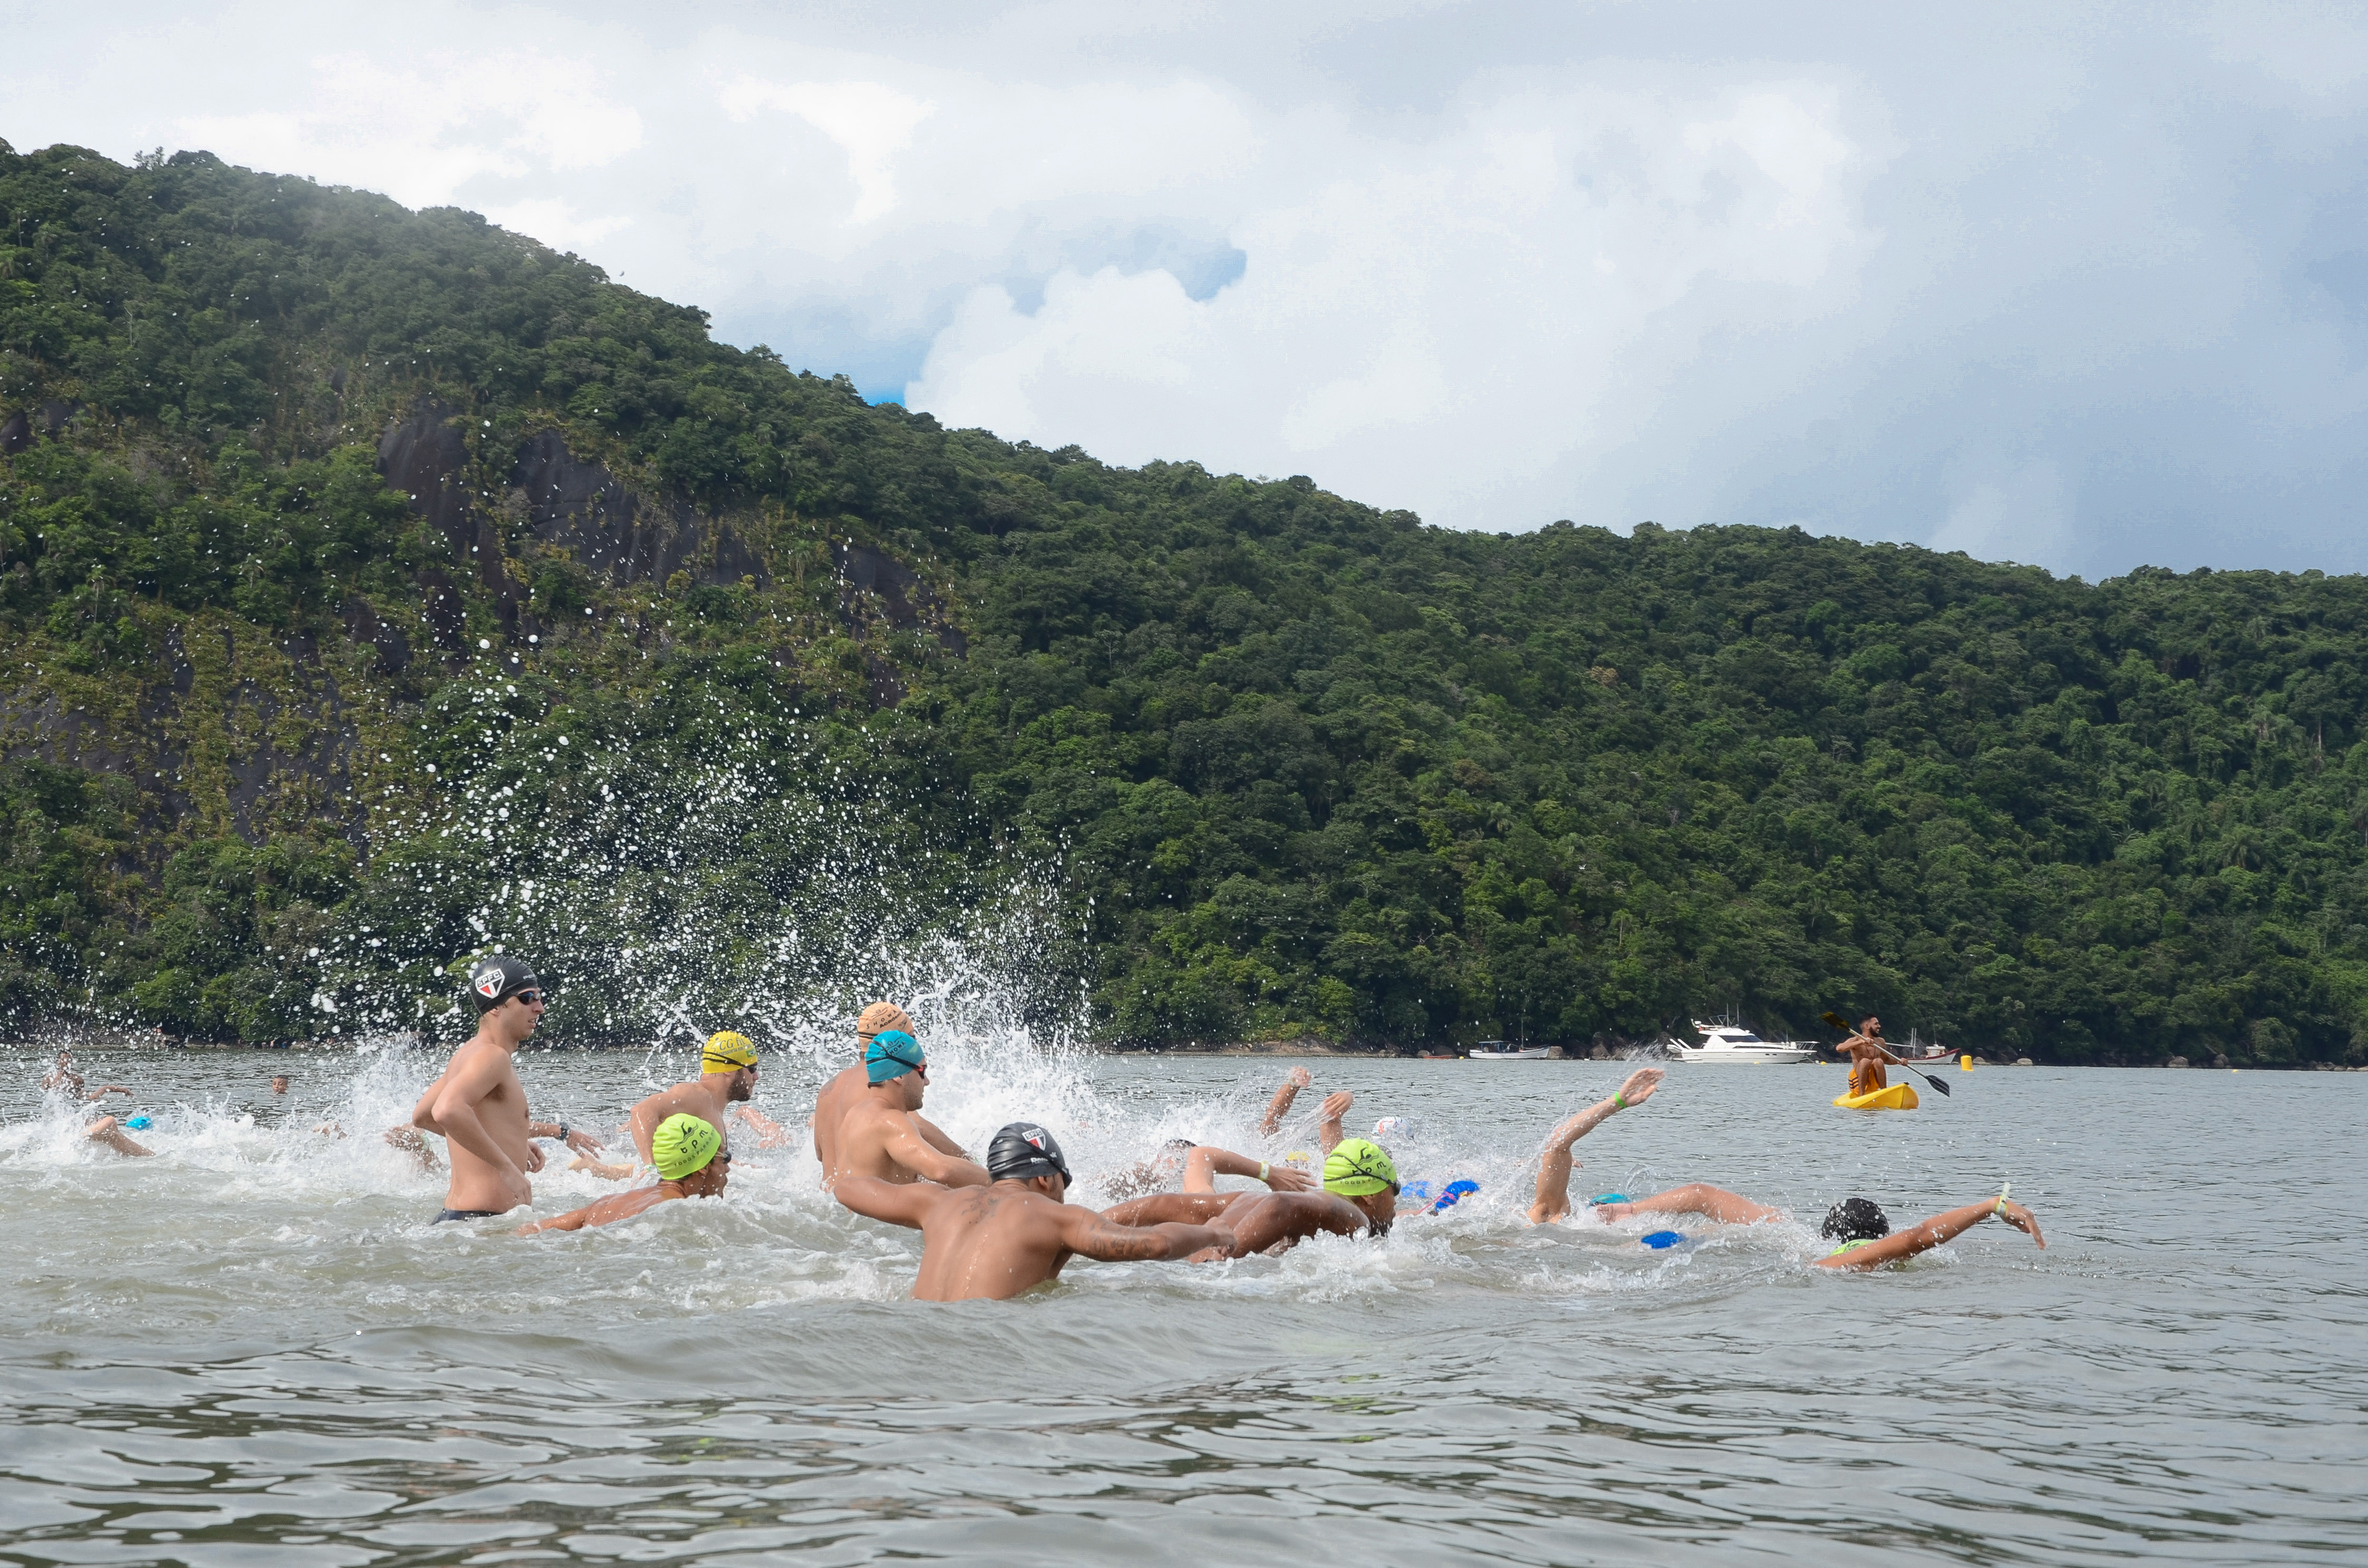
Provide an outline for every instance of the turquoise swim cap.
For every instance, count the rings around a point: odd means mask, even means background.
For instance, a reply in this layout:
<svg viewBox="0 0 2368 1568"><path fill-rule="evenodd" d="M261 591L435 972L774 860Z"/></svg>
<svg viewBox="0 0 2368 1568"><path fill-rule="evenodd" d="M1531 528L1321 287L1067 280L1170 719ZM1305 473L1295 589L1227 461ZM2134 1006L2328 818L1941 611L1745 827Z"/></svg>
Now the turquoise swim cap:
<svg viewBox="0 0 2368 1568"><path fill-rule="evenodd" d="M875 1085L887 1082L925 1066L926 1056L916 1040L904 1030L889 1029L876 1034L867 1047L865 1062L868 1083Z"/></svg>

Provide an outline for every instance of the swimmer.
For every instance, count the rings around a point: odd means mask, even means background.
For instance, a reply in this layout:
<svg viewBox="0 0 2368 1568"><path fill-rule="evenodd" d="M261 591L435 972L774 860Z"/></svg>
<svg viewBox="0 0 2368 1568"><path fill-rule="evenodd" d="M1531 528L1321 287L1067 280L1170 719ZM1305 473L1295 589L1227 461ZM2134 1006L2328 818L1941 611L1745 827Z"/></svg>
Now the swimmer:
<svg viewBox="0 0 2368 1568"><path fill-rule="evenodd" d="M1157 1154L1107 1180L1105 1186L1115 1197L1127 1198L1159 1191L1180 1176L1180 1190L1187 1193L1212 1193L1216 1176L1232 1176L1259 1181L1274 1191L1305 1191L1315 1187L1315 1178L1287 1165L1254 1160L1235 1153L1179 1139L1170 1140Z"/></svg>
<svg viewBox="0 0 2368 1568"><path fill-rule="evenodd" d="M444 1208L437 1221L489 1217L533 1201L528 1172L541 1163L529 1130L525 1091L516 1073L515 1053L537 1027L546 1006L542 986L529 967L517 958L498 956L481 960L469 970L468 994L480 1011L477 1032L459 1049L414 1108L413 1127L445 1137L452 1167Z"/></svg>
<svg viewBox="0 0 2368 1568"><path fill-rule="evenodd" d="M1852 1062L1848 1095L1853 1096L1873 1093L1888 1086L1884 1063L1906 1065L1905 1060L1893 1053L1881 1038L1881 1019L1870 1015L1861 1021L1858 1030L1834 1047L1837 1053L1850 1057Z"/></svg>
<svg viewBox="0 0 2368 1568"><path fill-rule="evenodd" d="M716 1128L703 1119L685 1112L668 1116L654 1130L651 1139L659 1182L653 1186L600 1199L573 1211L519 1228L516 1233L522 1236L546 1231L574 1231L603 1225L635 1216L663 1202L683 1198L722 1197L727 1186L731 1155Z"/></svg>
<svg viewBox="0 0 2368 1568"><path fill-rule="evenodd" d="M1104 1218L1119 1225L1138 1226L1175 1223L1222 1224L1231 1232L1227 1244L1193 1256L1195 1262L1261 1253L1278 1254L1314 1234L1386 1235L1398 1213L1429 1212L1427 1204L1401 1210L1396 1201L1401 1187L1394 1163L1385 1150L1365 1139L1339 1140L1326 1156L1322 1192L1240 1192L1219 1195L1193 1193L1163 1194L1124 1202L1104 1211Z"/></svg>
<svg viewBox="0 0 2368 1568"><path fill-rule="evenodd" d="M2036 1218L2024 1206L2011 1202L2003 1189L1998 1196L1933 1216L1907 1230L1894 1233L1881 1207L1864 1198L1851 1198L1836 1204L1823 1220L1819 1234L1840 1244L1816 1262L1818 1267L1839 1269L1869 1269L1913 1256L1946 1243L1993 1215L2030 1235L2043 1251L2046 1245ZM1595 1206L1594 1213L1609 1221L1642 1214L1699 1214L1722 1223L1748 1224L1788 1218L1786 1211L1705 1184L1691 1184L1643 1199Z"/></svg>
<svg viewBox="0 0 2368 1568"><path fill-rule="evenodd" d="M1120 1226L1087 1209L1064 1201L1070 1172L1057 1142L1048 1131L1030 1123L1011 1123L998 1131L988 1150L989 1185L950 1188L928 1182L894 1183L858 1174L840 1176L834 1190L843 1205L866 1217L922 1231L924 1254L912 1295L918 1300L1008 1299L1054 1278L1073 1255L1105 1261L1173 1260L1228 1245L1233 1238L1222 1226L1179 1223Z"/></svg>
<svg viewBox="0 0 2368 1568"><path fill-rule="evenodd" d="M701 1049L700 1076L645 1097L632 1108L629 1119L633 1142L644 1163L654 1163L653 1140L656 1128L673 1116L689 1113L709 1123L728 1141L725 1125L727 1106L746 1101L754 1095L759 1073L755 1045L746 1036L727 1029L712 1035Z"/></svg>
<svg viewBox="0 0 2368 1568"><path fill-rule="evenodd" d="M273 1075L270 1081L270 1092L275 1096L285 1096L288 1092L290 1083L290 1075L282 1074Z"/></svg>
<svg viewBox="0 0 2368 1568"><path fill-rule="evenodd" d="M825 1188L837 1164L837 1146L839 1127L848 1110L863 1101L870 1080L865 1063L837 1073L818 1095L811 1120L811 1135ZM867 1006L859 1017L856 1036L858 1051L868 1058L869 1048L881 1030L894 1029L913 1036L916 1027L902 1008L884 1001ZM915 1113L911 1119L922 1139L942 1154L966 1157L961 1146L926 1118Z"/></svg>
<svg viewBox="0 0 2368 1568"><path fill-rule="evenodd" d="M918 1115L927 1088L927 1056L910 1034L899 1029L882 1029L867 1047L864 1095L841 1115L833 1147L834 1166L825 1172L825 1187L833 1189L838 1180L854 1175L898 1184L924 1180L948 1187L985 1186L990 1179L988 1172L959 1152L950 1153L924 1134Z"/></svg>
<svg viewBox="0 0 2368 1568"><path fill-rule="evenodd" d="M1633 1072L1612 1096L1564 1119L1548 1136L1542 1151L1534 1199L1526 1214L1531 1223L1551 1223L1562 1220L1569 1211L1568 1182L1577 1162L1572 1158L1572 1145L1618 1112L1640 1105L1649 1098L1666 1076L1666 1069L1649 1066Z"/></svg>
<svg viewBox="0 0 2368 1568"><path fill-rule="evenodd" d="M119 1093L130 1097L134 1092L127 1085L106 1084L86 1091L85 1077L74 1070L72 1051L61 1049L57 1053L53 1069L41 1079L40 1086L45 1092L63 1090L87 1103L100 1101L108 1093Z"/></svg>

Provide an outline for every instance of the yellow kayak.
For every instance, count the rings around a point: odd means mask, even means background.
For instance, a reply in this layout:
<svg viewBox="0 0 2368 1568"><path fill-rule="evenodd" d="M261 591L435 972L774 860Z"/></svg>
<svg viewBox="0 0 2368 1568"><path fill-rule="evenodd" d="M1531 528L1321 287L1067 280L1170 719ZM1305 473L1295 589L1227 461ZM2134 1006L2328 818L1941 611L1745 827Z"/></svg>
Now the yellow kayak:
<svg viewBox="0 0 2368 1568"><path fill-rule="evenodd" d="M1915 1109L1920 1103L1912 1085L1901 1082L1865 1095L1839 1096L1831 1102L1835 1106L1849 1108L1889 1109Z"/></svg>

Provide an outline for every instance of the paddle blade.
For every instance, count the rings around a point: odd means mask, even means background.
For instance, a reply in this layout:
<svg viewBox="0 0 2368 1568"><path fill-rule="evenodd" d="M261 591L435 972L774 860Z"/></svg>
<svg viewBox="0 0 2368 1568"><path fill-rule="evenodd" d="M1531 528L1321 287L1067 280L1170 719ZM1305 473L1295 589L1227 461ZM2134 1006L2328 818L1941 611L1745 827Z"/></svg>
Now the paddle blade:
<svg viewBox="0 0 2368 1568"><path fill-rule="evenodd" d="M1930 1074L1918 1072L1918 1075L1922 1077L1944 1096L1952 1095L1952 1091L1946 1082Z"/></svg>
<svg viewBox="0 0 2368 1568"><path fill-rule="evenodd" d="M1827 1011L1821 1015L1821 1019L1830 1027L1841 1030L1846 1033L1852 1032L1851 1028L1837 1012Z"/></svg>

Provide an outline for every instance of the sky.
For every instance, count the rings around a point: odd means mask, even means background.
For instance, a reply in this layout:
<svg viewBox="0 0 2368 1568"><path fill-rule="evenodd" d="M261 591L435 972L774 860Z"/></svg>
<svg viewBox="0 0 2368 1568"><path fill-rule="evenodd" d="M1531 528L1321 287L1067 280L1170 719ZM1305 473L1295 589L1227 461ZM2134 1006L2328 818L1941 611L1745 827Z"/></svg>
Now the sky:
<svg viewBox="0 0 2368 1568"><path fill-rule="evenodd" d="M1748 523L1922 544L2099 579L2142 565L2368 571L2368 8L2296 6L1865 5L1366 0L1354 4L701 4L154 5L131 1L13 16L0 62L0 136L20 151L70 142L121 160L157 146L478 211L662 297L710 310L717 335L962 425L1124 463L1191 459L1216 472L1310 476L1328 489L1446 526L1515 533L1560 518L1613 528Z"/></svg>

